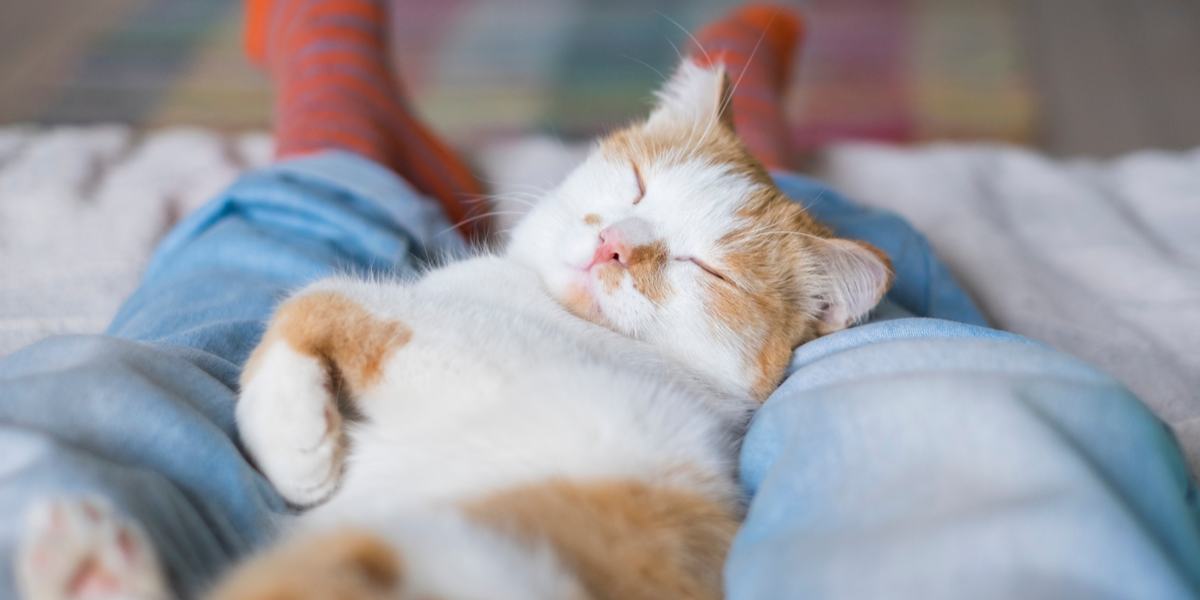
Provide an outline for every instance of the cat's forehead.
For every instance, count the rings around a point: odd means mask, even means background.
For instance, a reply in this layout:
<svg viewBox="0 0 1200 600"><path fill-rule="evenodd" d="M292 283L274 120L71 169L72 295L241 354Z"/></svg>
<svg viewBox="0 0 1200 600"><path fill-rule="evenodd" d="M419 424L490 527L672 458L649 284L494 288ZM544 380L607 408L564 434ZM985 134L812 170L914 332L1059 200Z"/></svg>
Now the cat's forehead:
<svg viewBox="0 0 1200 600"><path fill-rule="evenodd" d="M660 131L648 132L639 127L633 127L610 135L601 141L597 153L606 162L620 168L635 166L649 184L652 178L654 184L671 189L692 188L702 191L708 186L720 186L723 192L735 187L748 187L753 180L753 164L738 153L723 149L712 141L697 140Z"/></svg>
<svg viewBox="0 0 1200 600"><path fill-rule="evenodd" d="M640 124L613 133L601 140L600 151L611 159L632 161L643 165L667 168L675 165L698 162L708 163L730 173L752 181L762 181L768 178L760 164L754 159L731 131L722 127L702 128L667 125L652 126Z"/></svg>
<svg viewBox="0 0 1200 600"><path fill-rule="evenodd" d="M611 169L630 171L629 180L634 182L633 165L646 180L647 196L643 210L677 226L683 232L728 238L737 231L794 226L796 213L804 211L786 199L763 168L728 131L720 130L707 131L700 135L690 130L652 129L632 127L607 136L599 145L598 154Z"/></svg>

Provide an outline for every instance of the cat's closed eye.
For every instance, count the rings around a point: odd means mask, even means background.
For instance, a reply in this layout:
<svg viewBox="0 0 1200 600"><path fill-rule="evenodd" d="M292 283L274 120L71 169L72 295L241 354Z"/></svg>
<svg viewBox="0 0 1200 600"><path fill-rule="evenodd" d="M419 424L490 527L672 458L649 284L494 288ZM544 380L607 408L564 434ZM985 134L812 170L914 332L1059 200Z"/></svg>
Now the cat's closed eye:
<svg viewBox="0 0 1200 600"><path fill-rule="evenodd" d="M731 283L731 280L719 271L707 263L694 257L684 256L676 257L675 260L689 262L702 270L709 275L727 283Z"/></svg>
<svg viewBox="0 0 1200 600"><path fill-rule="evenodd" d="M634 205L639 204L644 197L646 189L643 177L637 164L632 162L631 165L636 181L638 189L638 193L633 202Z"/></svg>

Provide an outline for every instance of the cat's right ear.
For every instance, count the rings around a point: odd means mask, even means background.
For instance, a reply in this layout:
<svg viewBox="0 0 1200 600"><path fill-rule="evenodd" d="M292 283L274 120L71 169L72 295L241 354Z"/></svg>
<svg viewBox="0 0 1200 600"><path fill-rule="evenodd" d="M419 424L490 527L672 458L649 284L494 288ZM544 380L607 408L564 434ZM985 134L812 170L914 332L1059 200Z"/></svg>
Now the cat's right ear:
<svg viewBox="0 0 1200 600"><path fill-rule="evenodd" d="M892 283L893 275L890 260L884 252L869 243L854 240L833 238L820 240L816 245L820 275L815 278L817 296L820 302L818 332L822 335L849 327L863 318L880 302Z"/></svg>
<svg viewBox="0 0 1200 600"><path fill-rule="evenodd" d="M662 127L685 128L699 132L707 130L710 126L721 126L733 129L731 98L732 86L723 64L718 63L705 67L690 59L685 59L662 89L657 92L658 103L645 125L650 129Z"/></svg>

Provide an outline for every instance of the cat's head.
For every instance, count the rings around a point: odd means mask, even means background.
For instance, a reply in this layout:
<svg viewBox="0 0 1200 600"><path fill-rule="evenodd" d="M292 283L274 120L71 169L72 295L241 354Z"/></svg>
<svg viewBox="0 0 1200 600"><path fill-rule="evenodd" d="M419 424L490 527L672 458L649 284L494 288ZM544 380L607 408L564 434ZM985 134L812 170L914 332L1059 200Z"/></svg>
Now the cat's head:
<svg viewBox="0 0 1200 600"><path fill-rule="evenodd" d="M891 282L890 261L869 244L836 238L779 190L763 168L740 143L733 129L729 106L730 83L721 66L703 67L686 60L659 94L659 103L647 120L605 137L559 187L548 194L513 231L508 255L536 269L551 293L575 314L651 344L717 379L721 385L763 398L778 384L796 345L855 323L878 303Z"/></svg>

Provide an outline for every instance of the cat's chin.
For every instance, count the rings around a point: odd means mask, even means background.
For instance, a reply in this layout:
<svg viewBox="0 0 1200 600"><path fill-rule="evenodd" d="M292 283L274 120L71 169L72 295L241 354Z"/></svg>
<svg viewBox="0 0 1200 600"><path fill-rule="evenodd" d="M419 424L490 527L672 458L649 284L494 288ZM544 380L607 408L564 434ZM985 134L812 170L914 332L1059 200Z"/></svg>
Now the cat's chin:
<svg viewBox="0 0 1200 600"><path fill-rule="evenodd" d="M585 281L576 281L566 285L554 296L571 313L581 318L601 325L608 326L602 310L599 303L595 297L590 285Z"/></svg>

